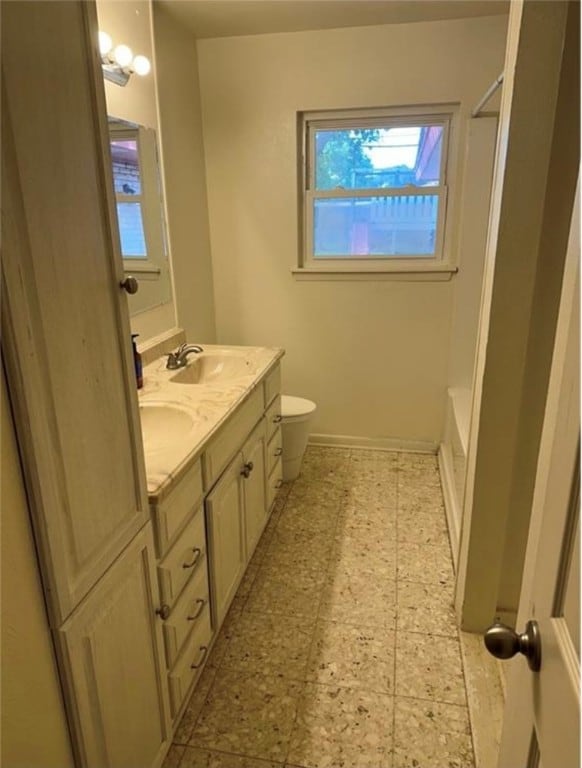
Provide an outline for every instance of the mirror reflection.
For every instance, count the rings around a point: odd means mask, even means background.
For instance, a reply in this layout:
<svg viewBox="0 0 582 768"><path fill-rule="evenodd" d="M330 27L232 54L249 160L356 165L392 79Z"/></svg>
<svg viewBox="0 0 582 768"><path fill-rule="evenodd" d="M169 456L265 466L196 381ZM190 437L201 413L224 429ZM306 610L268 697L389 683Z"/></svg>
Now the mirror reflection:
<svg viewBox="0 0 582 768"><path fill-rule="evenodd" d="M132 315L171 301L170 276L162 190L155 130L113 117L108 117L114 188L121 250L126 274L133 274L139 280L139 292L129 297L129 308Z"/></svg>

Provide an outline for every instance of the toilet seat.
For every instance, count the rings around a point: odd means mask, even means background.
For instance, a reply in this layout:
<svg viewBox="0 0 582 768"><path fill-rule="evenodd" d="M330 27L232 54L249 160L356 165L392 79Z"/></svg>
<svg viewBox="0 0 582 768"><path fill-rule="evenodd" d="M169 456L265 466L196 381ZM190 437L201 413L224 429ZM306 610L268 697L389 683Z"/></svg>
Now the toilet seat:
<svg viewBox="0 0 582 768"><path fill-rule="evenodd" d="M287 422L298 421L305 419L313 413L316 409L316 404L308 399L286 395L281 395L281 415L283 420Z"/></svg>

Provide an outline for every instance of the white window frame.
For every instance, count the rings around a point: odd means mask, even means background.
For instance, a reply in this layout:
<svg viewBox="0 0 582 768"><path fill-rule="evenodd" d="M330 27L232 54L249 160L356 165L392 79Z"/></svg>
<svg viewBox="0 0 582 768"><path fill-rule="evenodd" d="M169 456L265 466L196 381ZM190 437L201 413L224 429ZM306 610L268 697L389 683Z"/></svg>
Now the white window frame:
<svg viewBox="0 0 582 768"><path fill-rule="evenodd" d="M128 127L110 126L110 140L136 140L137 146L141 190L140 194L127 194L115 191L115 201L122 203L140 203L147 257L129 257L123 258L124 273L140 274L146 279L158 279L162 272L161 265L164 261L166 249L163 212L160 194L160 186L155 132L142 126Z"/></svg>
<svg viewBox="0 0 582 768"><path fill-rule="evenodd" d="M301 171L300 238L301 246L297 273L358 275L371 272L378 274L416 273L441 274L447 279L456 269L451 258L451 186L454 173L455 156L451 139L456 127L457 111L453 104L411 107L301 113L299 124L301 133L300 153ZM315 190L315 134L317 130L387 127L412 124L417 125L443 125L440 185L432 187L418 187ZM385 255L371 256L313 257L313 225L315 201L319 199L335 199L361 197L394 197L412 195L438 196L439 200L435 256L403 255L395 256Z"/></svg>

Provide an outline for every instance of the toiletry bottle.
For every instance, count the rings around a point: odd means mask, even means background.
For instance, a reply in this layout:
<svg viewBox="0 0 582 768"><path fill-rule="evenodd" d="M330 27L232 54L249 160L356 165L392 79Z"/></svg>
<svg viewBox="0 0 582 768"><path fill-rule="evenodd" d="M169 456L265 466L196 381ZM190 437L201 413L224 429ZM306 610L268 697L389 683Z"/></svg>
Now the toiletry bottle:
<svg viewBox="0 0 582 768"><path fill-rule="evenodd" d="M143 372L141 355L137 349L137 344L135 340L139 334L132 334L132 341L134 360L136 380L138 389L143 388Z"/></svg>

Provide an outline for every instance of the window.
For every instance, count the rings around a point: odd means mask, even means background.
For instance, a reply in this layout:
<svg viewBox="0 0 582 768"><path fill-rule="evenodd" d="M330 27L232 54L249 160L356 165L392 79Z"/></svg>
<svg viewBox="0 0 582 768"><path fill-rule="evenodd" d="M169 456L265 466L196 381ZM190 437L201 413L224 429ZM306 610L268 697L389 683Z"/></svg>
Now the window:
<svg viewBox="0 0 582 768"><path fill-rule="evenodd" d="M303 268L360 271L421 270L443 264L446 223L448 144L452 114L426 112L421 113L366 112L305 114L303 119L305 164L303 176Z"/></svg>
<svg viewBox="0 0 582 768"><path fill-rule="evenodd" d="M160 274L160 265L165 258L165 243L154 132L141 126L121 127L119 121L110 126L110 141L114 186L121 250L125 269L134 272Z"/></svg>

